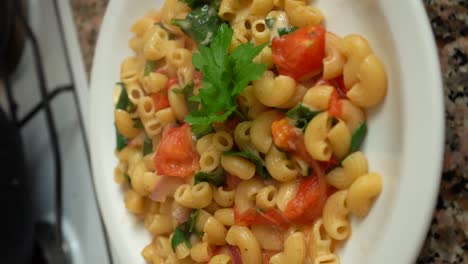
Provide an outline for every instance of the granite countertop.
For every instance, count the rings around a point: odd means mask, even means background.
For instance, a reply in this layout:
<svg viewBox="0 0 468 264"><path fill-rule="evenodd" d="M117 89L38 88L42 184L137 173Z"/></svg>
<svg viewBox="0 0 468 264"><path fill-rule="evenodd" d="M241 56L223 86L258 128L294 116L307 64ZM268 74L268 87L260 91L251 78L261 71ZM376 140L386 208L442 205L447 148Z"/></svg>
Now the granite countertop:
<svg viewBox="0 0 468 264"><path fill-rule="evenodd" d="M468 264L468 128L468 0L423 0L434 32L437 43L444 85L446 126L444 164L438 199L431 226L417 263L453 263ZM87 71L90 71L94 48L100 24L108 1L104 0L71 0L75 20L79 35L80 43Z"/></svg>

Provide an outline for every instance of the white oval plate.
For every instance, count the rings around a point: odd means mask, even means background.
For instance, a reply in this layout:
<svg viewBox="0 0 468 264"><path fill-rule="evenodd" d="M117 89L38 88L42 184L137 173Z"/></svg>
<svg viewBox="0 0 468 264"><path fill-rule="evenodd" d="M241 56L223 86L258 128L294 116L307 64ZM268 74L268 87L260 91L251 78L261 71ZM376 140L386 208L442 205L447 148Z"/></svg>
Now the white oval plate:
<svg viewBox="0 0 468 264"><path fill-rule="evenodd" d="M368 38L375 52L383 61L387 69L389 80L388 94L383 104L369 112L368 132L363 149L368 158L371 170L381 172L384 178L384 189L367 217L361 220L352 218L352 235L339 252L343 264L366 263L412 263L417 255L429 225L438 189L443 149L443 96L437 55L431 30L421 1L393 0L320 0L315 3L325 13L328 29L341 35L358 32ZM141 222L125 211L122 190L113 182L113 170L118 160L114 157L115 139L113 115L112 92L115 82L119 80L120 62L132 53L127 44L131 36L129 29L133 22L151 8L158 8L163 1L145 0L133 1L115 0L110 2L101 29L95 55L91 80L89 130L93 172L98 199L116 258L116 263L145 263L140 254L143 247L149 243L151 238Z"/></svg>

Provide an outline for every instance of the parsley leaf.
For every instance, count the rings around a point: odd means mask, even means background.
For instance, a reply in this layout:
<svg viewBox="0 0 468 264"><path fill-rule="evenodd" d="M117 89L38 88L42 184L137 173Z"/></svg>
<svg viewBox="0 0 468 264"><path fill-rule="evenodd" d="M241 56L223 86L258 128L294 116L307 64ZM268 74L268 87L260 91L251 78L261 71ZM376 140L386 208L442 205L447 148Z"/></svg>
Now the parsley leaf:
<svg viewBox="0 0 468 264"><path fill-rule="evenodd" d="M188 84L187 84L182 88L174 88L170 91L179 94L183 94L186 100L188 111L191 112L196 111L198 108L198 102L196 102L188 99L193 96L194 83L190 83Z"/></svg>
<svg viewBox="0 0 468 264"><path fill-rule="evenodd" d="M212 42L209 47L203 46L199 46L199 52L194 54L192 60L194 67L203 73L203 78L202 87L197 95L191 97L189 100L201 103L201 109L191 112L185 119L192 127L193 132L198 136L211 130L211 124L217 122L221 122L227 119L231 114L237 110L237 105L236 98L251 81L259 79L266 69L266 65L253 63L252 59L260 53L264 46L262 45L255 47L250 43L242 44L229 56L228 50L233 34L233 30L226 24L222 24L218 29Z"/></svg>
<svg viewBox="0 0 468 264"><path fill-rule="evenodd" d="M229 152L224 152L224 155L236 156L241 157L247 159L251 161L255 164L256 168L256 172L260 175L262 179L267 179L271 178L271 176L265 167L264 164L263 160L258 156L250 152L246 151L234 152L236 151L227 151Z"/></svg>

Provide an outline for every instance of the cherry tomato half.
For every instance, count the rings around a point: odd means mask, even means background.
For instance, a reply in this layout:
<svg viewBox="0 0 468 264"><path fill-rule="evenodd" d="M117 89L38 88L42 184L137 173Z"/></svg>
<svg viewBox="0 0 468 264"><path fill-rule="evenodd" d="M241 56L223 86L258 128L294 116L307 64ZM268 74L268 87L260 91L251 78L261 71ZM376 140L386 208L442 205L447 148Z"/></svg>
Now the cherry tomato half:
<svg viewBox="0 0 468 264"><path fill-rule="evenodd" d="M186 123L179 127L175 127L169 128L167 132L163 136L155 156L154 157L154 161L156 172L160 175L183 177L191 176L198 169L199 157L194 149L191 130L190 126Z"/></svg>
<svg viewBox="0 0 468 264"><path fill-rule="evenodd" d="M318 25L301 28L289 34L285 35L280 38L274 38L272 42L272 56L280 74L289 76L295 79L300 79L306 75L313 74L321 70L323 58L325 57L325 27Z"/></svg>
<svg viewBox="0 0 468 264"><path fill-rule="evenodd" d="M302 179L297 193L295 197L289 202L283 214L291 221L297 223L305 224L313 222L317 218L321 215L323 207L327 197L327 191L326 184L322 178L314 175L312 175Z"/></svg>

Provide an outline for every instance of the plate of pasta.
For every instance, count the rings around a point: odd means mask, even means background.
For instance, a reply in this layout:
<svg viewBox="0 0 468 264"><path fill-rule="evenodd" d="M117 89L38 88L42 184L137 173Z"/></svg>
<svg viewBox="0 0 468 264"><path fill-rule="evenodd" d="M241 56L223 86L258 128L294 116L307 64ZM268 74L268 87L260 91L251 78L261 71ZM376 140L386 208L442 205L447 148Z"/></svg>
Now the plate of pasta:
<svg viewBox="0 0 468 264"><path fill-rule="evenodd" d="M273 264L368 263L413 263L427 230L437 193L443 148L443 110L441 82L434 43L422 4L416 1L371 1L333 0L308 2L301 0L188 0L132 1L116 0L109 3L97 45L91 80L89 129L93 172L97 196L117 263L183 263L240 264L269 263Z"/></svg>

